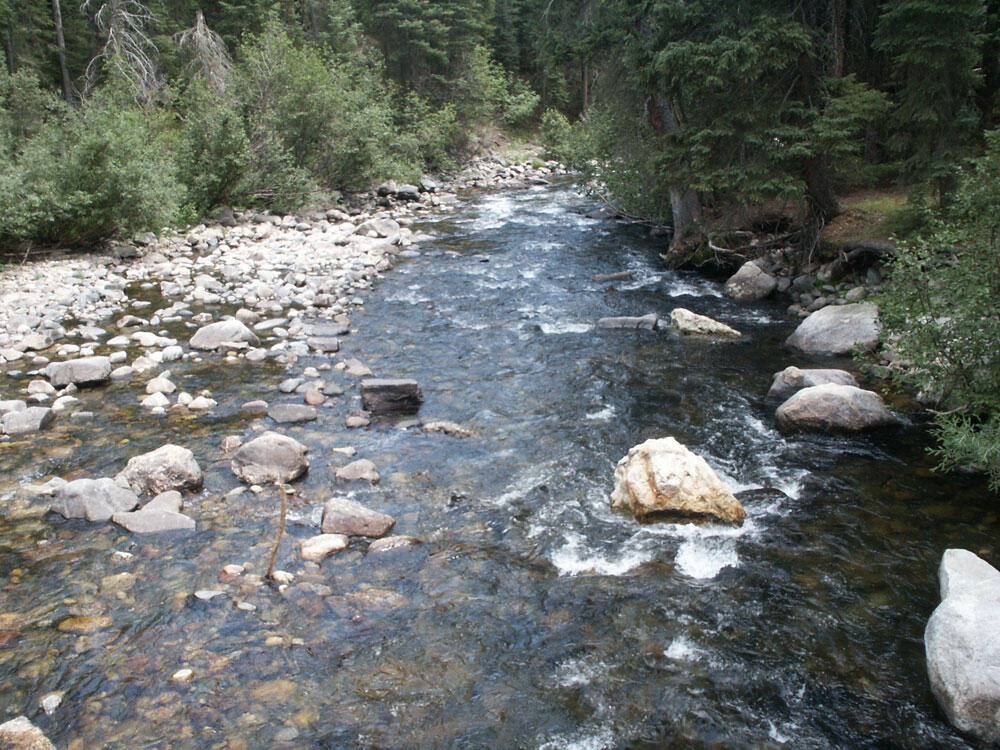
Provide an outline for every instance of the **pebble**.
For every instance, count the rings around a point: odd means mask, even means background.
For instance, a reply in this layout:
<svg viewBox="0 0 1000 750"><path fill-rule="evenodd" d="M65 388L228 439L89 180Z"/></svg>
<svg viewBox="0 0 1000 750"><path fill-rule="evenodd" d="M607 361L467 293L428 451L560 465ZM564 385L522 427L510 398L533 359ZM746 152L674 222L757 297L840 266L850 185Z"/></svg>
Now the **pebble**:
<svg viewBox="0 0 1000 750"><path fill-rule="evenodd" d="M192 669L188 668L183 668L178 670L171 676L170 680L174 682L187 682L192 680L194 673Z"/></svg>
<svg viewBox="0 0 1000 750"><path fill-rule="evenodd" d="M48 694L41 699L40 705L46 714L49 715L53 714L59 707L62 703L64 694L60 692L54 692Z"/></svg>
<svg viewBox="0 0 1000 750"><path fill-rule="evenodd" d="M202 589L194 592L195 599L196 598L203 601L209 601L224 594L225 592L221 590Z"/></svg>

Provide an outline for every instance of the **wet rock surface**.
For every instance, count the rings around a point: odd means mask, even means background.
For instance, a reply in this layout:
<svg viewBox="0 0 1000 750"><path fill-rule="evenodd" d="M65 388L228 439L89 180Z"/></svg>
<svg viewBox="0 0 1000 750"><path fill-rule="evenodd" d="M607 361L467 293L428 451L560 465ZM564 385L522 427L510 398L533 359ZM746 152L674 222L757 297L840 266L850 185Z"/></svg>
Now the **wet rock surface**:
<svg viewBox="0 0 1000 750"><path fill-rule="evenodd" d="M778 407L775 417L778 428L785 431L811 429L838 432L858 432L897 426L900 422L887 408L879 394L853 386L828 383L801 389Z"/></svg>
<svg viewBox="0 0 1000 750"><path fill-rule="evenodd" d="M241 480L250 484L289 482L303 475L310 465L306 457L307 447L290 437L274 432L267 432L239 447L232 456L231 467L234 474Z"/></svg>

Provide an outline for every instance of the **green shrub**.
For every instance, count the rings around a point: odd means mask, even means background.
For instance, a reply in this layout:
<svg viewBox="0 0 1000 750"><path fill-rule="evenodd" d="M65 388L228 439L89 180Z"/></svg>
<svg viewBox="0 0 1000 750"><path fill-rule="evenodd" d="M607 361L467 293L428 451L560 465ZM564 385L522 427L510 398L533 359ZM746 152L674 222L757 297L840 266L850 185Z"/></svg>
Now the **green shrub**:
<svg viewBox="0 0 1000 750"><path fill-rule="evenodd" d="M147 111L123 108L119 104L96 98L77 110L68 111L63 118L45 121L35 135L23 141L17 152L0 167L0 245L8 247L30 243L86 244L118 234L159 228L175 220L181 191L174 177L173 164L158 137L157 121Z"/></svg>
<svg viewBox="0 0 1000 750"><path fill-rule="evenodd" d="M185 206L186 218L192 222L214 206L229 200L240 190L248 171L250 160L250 146L240 114L234 106L217 94L203 81L195 80L188 88L176 106L181 123L176 146L177 177L186 189Z"/></svg>
<svg viewBox="0 0 1000 750"><path fill-rule="evenodd" d="M886 343L914 364L901 375L902 380L940 398L944 411L937 415L938 454L945 469L971 464L987 471L995 488L1000 488L1000 353L996 344L1000 339L1000 189L1000 130L987 134L987 152L962 176L952 209L933 224L926 236L903 245L892 269L890 281L880 301Z"/></svg>

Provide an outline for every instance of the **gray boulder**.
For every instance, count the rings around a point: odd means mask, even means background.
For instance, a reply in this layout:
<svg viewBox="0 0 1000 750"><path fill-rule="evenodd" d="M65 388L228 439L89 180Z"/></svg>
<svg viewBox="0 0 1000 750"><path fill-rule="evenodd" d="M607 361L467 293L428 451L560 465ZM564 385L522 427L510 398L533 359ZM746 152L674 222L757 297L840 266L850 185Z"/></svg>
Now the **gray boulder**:
<svg viewBox="0 0 1000 750"><path fill-rule="evenodd" d="M865 351L874 350L878 342L879 326L877 305L869 303L856 303L839 306L830 305L808 315L786 341L786 345L811 354L834 355L844 355L852 353L856 348Z"/></svg>
<svg viewBox="0 0 1000 750"><path fill-rule="evenodd" d="M857 387L857 382L853 375L847 371L835 369L801 369L792 365L773 375L772 383L766 395L766 399L776 401L784 401L801 389L817 385L832 384L848 385Z"/></svg>
<svg viewBox="0 0 1000 750"><path fill-rule="evenodd" d="M293 424L317 420L317 410L312 406L301 404L277 404L271 406L268 410L268 416L277 423L282 424Z"/></svg>
<svg viewBox="0 0 1000 750"><path fill-rule="evenodd" d="M949 549L943 555L939 569L940 589L942 600L929 619L924 634L926 659L931 689L951 723L958 729L985 744L1000 745L1000 640L997 636L997 625L1000 621L1000 571L968 550Z"/></svg>
<svg viewBox="0 0 1000 750"><path fill-rule="evenodd" d="M404 201L419 201L421 197L419 187L411 184L399 184L396 189L395 197L399 200Z"/></svg>
<svg viewBox="0 0 1000 750"><path fill-rule="evenodd" d="M133 533L144 534L180 530L193 530L196 526L195 521L188 516L181 513L165 510L151 509L144 507L138 511L132 512L115 513L111 518L113 522Z"/></svg>
<svg viewBox="0 0 1000 750"><path fill-rule="evenodd" d="M419 385L415 380L402 379L384 379L372 378L361 381L361 393L363 408L367 411L374 414L403 413L409 414L416 413L423 402L423 397Z"/></svg>
<svg viewBox="0 0 1000 750"><path fill-rule="evenodd" d="M44 372L53 386L60 388L72 384L78 386L98 385L109 381L111 377L112 367L109 357L103 356L93 356L59 362L52 362L47 365Z"/></svg>
<svg viewBox="0 0 1000 750"><path fill-rule="evenodd" d="M27 405L23 400L0 400L0 416L1 416L14 411L21 411L25 410Z"/></svg>
<svg viewBox="0 0 1000 750"><path fill-rule="evenodd" d="M371 461L367 459L360 459L344 466L337 470L336 474L336 478L344 481L367 481L373 484L377 484L380 480L380 474L375 464Z"/></svg>
<svg viewBox="0 0 1000 750"><path fill-rule="evenodd" d="M167 444L155 450L129 459L125 469L116 476L115 481L130 487L138 493L156 495L172 490L196 490L202 486L203 474L190 450L173 444Z"/></svg>
<svg viewBox="0 0 1000 750"><path fill-rule="evenodd" d="M312 349L320 353L335 353L339 351L340 347L340 343L339 339L331 336L315 336L307 339L306 342Z"/></svg>
<svg viewBox="0 0 1000 750"><path fill-rule="evenodd" d="M608 329L655 330L658 322L658 316L654 313L650 313L643 316L635 317L609 317L598 319L597 324L597 328Z"/></svg>
<svg viewBox="0 0 1000 750"><path fill-rule="evenodd" d="M391 516L372 510L352 500L346 498L336 497L328 500L324 507L322 519L321 529L324 534L341 534L351 536L382 537L390 531L394 525L395 521Z"/></svg>
<svg viewBox="0 0 1000 750"><path fill-rule="evenodd" d="M852 386L829 383L801 389L778 407L776 414L776 427L785 432L806 429L811 429L835 432L858 432L898 425L898 420L886 407L879 394Z"/></svg>
<svg viewBox="0 0 1000 750"><path fill-rule="evenodd" d="M0 417L4 433L11 436L17 436L39 432L48 428L55 420L56 413L49 407L32 406L20 410L10 411Z"/></svg>
<svg viewBox="0 0 1000 750"><path fill-rule="evenodd" d="M202 350L214 350L229 344L248 344L256 347L259 343L259 338L245 325L237 319L227 319L201 327L191 338L189 344L191 348Z"/></svg>
<svg viewBox="0 0 1000 750"><path fill-rule="evenodd" d="M92 522L107 522L115 513L132 511L138 504L138 497L131 489L123 488L110 478L95 479L85 478L68 482L55 492L51 510L67 518L83 518Z"/></svg>
<svg viewBox="0 0 1000 750"><path fill-rule="evenodd" d="M292 481L307 471L309 463L305 456L307 448L292 438L269 431L241 446L232 456L231 467L234 474L241 480L250 484L280 483Z"/></svg>
<svg viewBox="0 0 1000 750"><path fill-rule="evenodd" d="M767 273L755 261L748 261L742 265L736 273L728 279L724 286L724 293L735 300L748 302L760 300L766 298L775 291L777 284L775 277Z"/></svg>

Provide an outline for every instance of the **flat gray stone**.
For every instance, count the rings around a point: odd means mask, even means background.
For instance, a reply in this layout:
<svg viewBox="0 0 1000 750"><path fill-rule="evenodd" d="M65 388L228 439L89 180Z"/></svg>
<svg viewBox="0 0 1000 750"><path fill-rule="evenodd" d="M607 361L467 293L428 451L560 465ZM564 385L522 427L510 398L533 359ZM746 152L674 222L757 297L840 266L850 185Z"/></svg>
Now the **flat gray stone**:
<svg viewBox="0 0 1000 750"><path fill-rule="evenodd" d="M103 356L93 356L59 362L52 362L47 365L44 372L53 386L59 388L72 384L78 386L98 385L109 381L111 377L112 367L109 357Z"/></svg>
<svg viewBox="0 0 1000 750"><path fill-rule="evenodd" d="M382 537L390 531L394 525L395 521L391 516L372 510L348 498L337 497L329 499L324 507L321 527L324 534L342 534L350 536Z"/></svg>
<svg viewBox="0 0 1000 750"><path fill-rule="evenodd" d="M291 424L302 423L315 420L318 416L315 407L304 404L277 404L271 406L266 413L271 419L280 424Z"/></svg>
<svg viewBox="0 0 1000 750"><path fill-rule="evenodd" d="M656 330L658 322L658 316L654 313L650 313L646 315L637 317L610 317L602 318L597 321L597 327L604 329L647 330Z"/></svg>
<svg viewBox="0 0 1000 750"><path fill-rule="evenodd" d="M143 534L182 530L192 530L196 528L195 520L181 513L164 510L151 510L144 508L136 512L116 513L112 516L112 521L133 533Z"/></svg>
<svg viewBox="0 0 1000 750"><path fill-rule="evenodd" d="M338 469L336 473L336 478L345 481L367 481L373 484L377 484L380 480L380 475L376 466L373 462L367 459L360 459L344 466Z"/></svg>
<svg viewBox="0 0 1000 750"><path fill-rule="evenodd" d="M24 409L7 412L1 418L4 433L11 436L19 436L39 432L50 427L55 420L56 414L50 407L32 406Z"/></svg>
<svg viewBox="0 0 1000 750"><path fill-rule="evenodd" d="M338 338L332 337L327 337L315 336L307 339L306 343L314 350L321 353L335 353L339 351L340 347L340 342Z"/></svg>
<svg viewBox="0 0 1000 750"><path fill-rule="evenodd" d="M302 541L300 549L300 554L303 559L318 563L330 555L348 548L349 542L348 537L342 534L334 534L324 533Z"/></svg>
<svg viewBox="0 0 1000 750"><path fill-rule="evenodd" d="M110 478L101 478L97 479L85 478L68 482L55 492L51 510L69 519L82 518L92 522L107 522L115 513L132 511L138 504L138 497L131 489L123 488Z"/></svg>
<svg viewBox="0 0 1000 750"><path fill-rule="evenodd" d="M399 535L395 535L377 539L370 543L368 550L369 553L378 553L417 545L421 544L421 540L413 536Z"/></svg>

